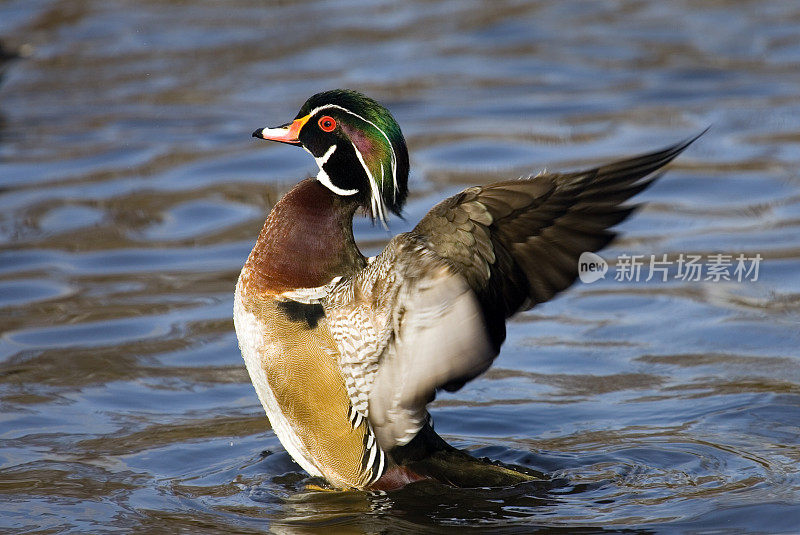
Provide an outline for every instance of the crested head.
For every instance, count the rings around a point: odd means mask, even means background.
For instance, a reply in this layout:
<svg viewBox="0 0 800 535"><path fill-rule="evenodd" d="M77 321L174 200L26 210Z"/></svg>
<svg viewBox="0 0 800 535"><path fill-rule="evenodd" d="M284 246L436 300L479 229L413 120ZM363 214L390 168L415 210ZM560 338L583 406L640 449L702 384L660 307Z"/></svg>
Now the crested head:
<svg viewBox="0 0 800 535"><path fill-rule="evenodd" d="M400 214L406 198L409 163L406 145L400 128L388 110L374 100L356 91L339 89L315 94L304 103L293 122L277 128L258 129L253 135L265 139L300 145L313 155L320 169L316 179L339 196L356 196L373 218L385 221L388 210Z"/></svg>

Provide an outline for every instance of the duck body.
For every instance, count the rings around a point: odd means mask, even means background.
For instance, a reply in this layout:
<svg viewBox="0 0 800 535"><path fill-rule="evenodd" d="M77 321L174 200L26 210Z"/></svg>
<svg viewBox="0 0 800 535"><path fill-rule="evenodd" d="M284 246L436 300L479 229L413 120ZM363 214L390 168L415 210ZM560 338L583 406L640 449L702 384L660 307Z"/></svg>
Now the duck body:
<svg viewBox="0 0 800 535"><path fill-rule="evenodd" d="M356 426L349 423L347 395L337 364L337 350L319 301L324 295L324 286L336 276L354 274L367 264L361 254L347 246L353 244L351 220L346 207L342 213L339 199L316 180L304 180L275 206L265 224L258 241L241 272L236 289L234 305L234 322L241 350L252 381L277 435L293 458L310 474L324 477L338 486L364 488L371 478L368 467L362 467L368 429L365 421ZM328 451L330 457L320 462L317 457Z"/></svg>
<svg viewBox="0 0 800 535"><path fill-rule="evenodd" d="M433 431L426 406L439 390L456 390L491 366L505 337L505 320L514 313L547 300L576 280L580 252L598 250L615 236L608 229L632 213L622 203L652 182L651 174L679 154L693 140L650 154L577 173L545 175L469 188L435 206L411 232L396 235L376 258L365 259L353 238L352 219L360 207L382 221L388 212L399 213L405 200L408 158L400 130L387 110L369 98L352 91L336 90L315 95L303 106L294 121L277 128L257 130L253 136L301 146L312 154L321 168L317 177L300 182L273 207L241 272L235 292L234 321L240 348L256 391L278 438L302 468L340 488L393 488L427 477L458 485L510 484L529 477L476 459L451 447Z"/></svg>

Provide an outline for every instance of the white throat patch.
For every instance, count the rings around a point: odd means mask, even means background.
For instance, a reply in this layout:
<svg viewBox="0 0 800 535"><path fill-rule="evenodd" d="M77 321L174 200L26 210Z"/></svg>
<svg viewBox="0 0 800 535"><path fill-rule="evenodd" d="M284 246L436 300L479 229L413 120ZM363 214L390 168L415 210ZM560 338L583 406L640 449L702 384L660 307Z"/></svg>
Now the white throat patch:
<svg viewBox="0 0 800 535"><path fill-rule="evenodd" d="M347 190L338 187L333 184L330 177L323 168L323 166L328 160L338 147L334 143L326 152L322 157L314 157L319 169L316 179L331 191L341 196L349 196L358 193L358 189L351 189Z"/></svg>

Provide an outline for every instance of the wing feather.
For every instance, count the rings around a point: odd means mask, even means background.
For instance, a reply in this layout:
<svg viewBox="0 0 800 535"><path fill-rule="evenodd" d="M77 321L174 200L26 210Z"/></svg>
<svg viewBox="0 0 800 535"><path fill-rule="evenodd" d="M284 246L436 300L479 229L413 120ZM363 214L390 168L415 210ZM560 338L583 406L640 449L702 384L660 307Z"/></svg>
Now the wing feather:
<svg viewBox="0 0 800 535"><path fill-rule="evenodd" d="M411 232L393 237L386 249L358 274L335 283L323 304L334 338L340 350L340 364L354 409L368 419L380 446L386 450L407 443L428 422L426 406L440 389L455 390L490 367L505 337L505 320L517 311L546 301L575 282L581 252L599 250L616 236L609 228L627 218L637 207L623 204L658 178L656 172L690 145L696 137L663 150L576 173L548 174L467 189L435 206Z"/></svg>
<svg viewBox="0 0 800 535"><path fill-rule="evenodd" d="M485 314L493 342L498 350L505 337L505 320L518 311L548 300L571 285L577 277L577 260L583 251L598 251L616 236L609 228L626 219L637 207L622 204L651 184L659 175L653 174L687 148L698 136L659 151L575 173L543 174L523 179L470 188L438 204L420 222L412 232L467 280L480 302ZM465 217L469 220L455 232L441 221L462 221Z"/></svg>
<svg viewBox="0 0 800 535"><path fill-rule="evenodd" d="M324 304L326 314L335 342L342 349L339 364L349 391L351 387L359 389L350 393L354 408L367 417L381 447L387 450L409 442L428 421L426 406L434 397L437 390L465 376L475 376L487 369L496 355L487 334L480 304L468 283L446 262L430 251L417 239L406 233L395 237L381 254L363 271L334 285ZM344 353L353 348L358 348L351 356ZM365 337L361 332L382 333ZM369 313L353 314L356 310Z"/></svg>

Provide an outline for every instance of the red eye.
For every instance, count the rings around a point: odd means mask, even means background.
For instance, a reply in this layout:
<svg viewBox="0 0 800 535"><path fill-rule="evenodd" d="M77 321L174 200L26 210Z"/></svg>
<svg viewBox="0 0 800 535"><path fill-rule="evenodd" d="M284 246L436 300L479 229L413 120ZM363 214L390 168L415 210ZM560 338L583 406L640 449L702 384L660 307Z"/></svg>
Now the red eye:
<svg viewBox="0 0 800 535"><path fill-rule="evenodd" d="M321 129L326 132L330 132L335 129L336 125L336 120L329 116L324 116L319 119L318 124Z"/></svg>

